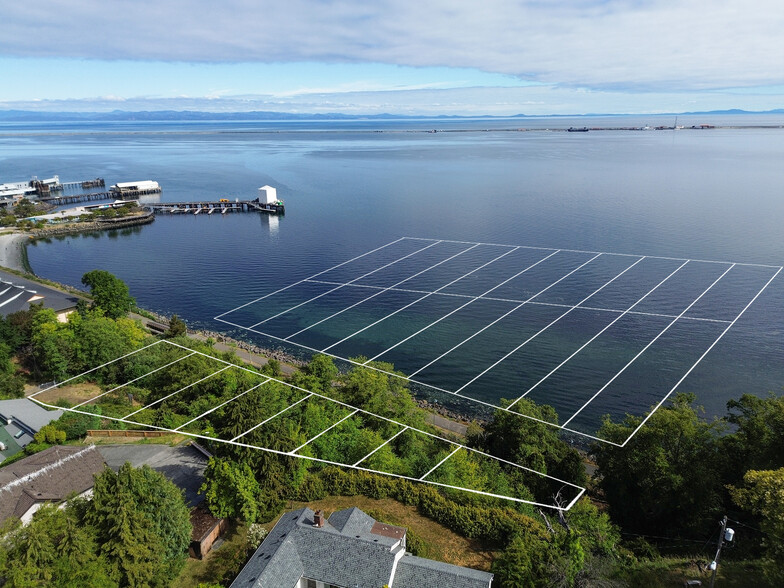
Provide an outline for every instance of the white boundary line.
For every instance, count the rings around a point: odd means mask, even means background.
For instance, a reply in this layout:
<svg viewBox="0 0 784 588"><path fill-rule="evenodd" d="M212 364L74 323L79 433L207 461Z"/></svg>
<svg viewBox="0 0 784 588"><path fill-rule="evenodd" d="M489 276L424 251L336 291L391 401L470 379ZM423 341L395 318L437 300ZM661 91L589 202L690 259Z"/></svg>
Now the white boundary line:
<svg viewBox="0 0 784 588"><path fill-rule="evenodd" d="M425 431L414 428L394 420L369 412L277 379L269 379L291 388L308 393L308 397L315 396L355 411L383 420L450 444L466 450L573 488L578 491L568 505L564 507L507 496L425 480L420 482L433 485L501 499L564 511L568 511L585 492L585 488L515 463L454 442ZM419 482L416 478L351 465L282 451L183 431L177 431L177 433L194 438L214 441L232 445L256 449L277 455L291 457L384 475ZM174 433L173 429L127 420L128 416L122 418L101 416L106 419ZM216 362L226 364L219 372L232 367L247 371L255 375L260 375L252 370L196 351L194 352ZM94 416L93 414L67 407L67 411ZM193 351L195 351L170 341L166 341L167 344ZM53 408L57 407L38 400L34 400L37 404Z"/></svg>
<svg viewBox="0 0 784 588"><path fill-rule="evenodd" d="M664 334L679 320L677 316L662 330L617 373L603 386L585 403L562 424L567 425L602 392L613 382ZM735 267L735 263L729 267L717 278L695 299L681 312L679 316L686 313L726 275L729 271Z"/></svg>
<svg viewBox="0 0 784 588"><path fill-rule="evenodd" d="M565 428L551 422L507 409L507 408L435 386L431 384L410 378L401 374L381 369L370 364L365 365L349 358L345 358L328 352L323 354L340 361L352 364L358 367L366 367L387 375L401 379L405 381L451 395L456 396L495 410L502 410L519 417L528 419L573 433L588 438L620 447L620 444L585 433L581 431ZM282 338L267 334L260 331L252 331L255 333L285 343ZM322 353L320 350L301 344L297 344L297 346L317 354ZM246 328L222 319L217 319L222 322L242 329Z"/></svg>
<svg viewBox="0 0 784 588"><path fill-rule="evenodd" d="M263 451L285 457L291 457L346 468L427 484L494 498L551 509L564 512L569 511L585 492L585 488L568 483L564 483L580 490L565 507L544 503L467 488L419 479L411 477L332 461L299 454L291 455L285 452L238 442L233 442L218 438L181 431L177 433L193 438ZM121 421L131 424L172 433L172 430L163 427L130 421ZM94 416L94 414L70 409L62 409L74 412ZM108 420L120 421L117 417L101 416ZM35 400L39 404L53 408L57 407ZM508 462L514 466L522 469L522 466ZM500 461L505 461L493 456L487 456ZM538 474L547 477L544 474Z"/></svg>
<svg viewBox="0 0 784 588"><path fill-rule="evenodd" d="M781 272L782 268L780 267L745 307L741 311L735 318L722 332L672 388L648 414L637 427L621 445L621 448L625 446L647 421L680 385L712 349L741 317L751 305L776 277Z"/></svg>
<svg viewBox="0 0 784 588"><path fill-rule="evenodd" d="M418 479L422 481L431 474L435 470L442 465L463 447L458 446L455 450L450 453L437 464L426 473Z"/></svg>
<svg viewBox="0 0 784 588"><path fill-rule="evenodd" d="M149 408L173 396L206 380L230 368L231 364L194 382L182 388L159 399L121 418L121 420L124 420L131 416Z"/></svg>
<svg viewBox="0 0 784 588"><path fill-rule="evenodd" d="M175 428L174 431L177 431L186 426L206 416L219 409L225 405L256 389L261 387L270 381L270 378L266 378L264 381L244 391L230 399L207 411L201 414L187 422Z"/></svg>
<svg viewBox="0 0 784 588"><path fill-rule="evenodd" d="M216 319L231 313L290 288L300 284L303 282L333 270L366 256L374 253L404 240L407 238L402 237L401 238L381 246L343 262L296 282L267 294L214 317Z"/></svg>
<svg viewBox="0 0 784 588"><path fill-rule="evenodd" d="M506 303L519 304L526 301L518 299L509 299L479 295L477 296L465 294L398 288L391 288L361 284L345 284L338 282L332 282L316 280L306 280L309 282L330 285L344 285L353 288L365 288L417 294L434 294L438 296L464 298L474 300L482 300ZM615 313L626 313L636 315L669 318L673 318L677 315L637 311L631 311L612 308L605 308L585 306L578 307L583 310ZM567 308L571 308L575 305L559 303L535 301L529 300L526 304L533 305ZM731 320L707 318L703 317L682 317L681 320L687 320L711 322L729 324Z"/></svg>
<svg viewBox="0 0 784 588"><path fill-rule="evenodd" d="M247 328L254 328L261 324L265 323L320 298L338 290L357 281L415 255L439 244L441 242L436 242L421 249L417 250L362 275L350 281L346 284L329 290L298 304L258 322L251 325Z"/></svg>
<svg viewBox="0 0 784 588"><path fill-rule="evenodd" d="M111 364L121 360L159 344L163 342L163 340L158 340L149 345L133 351L118 358L111 360L75 376L74 376L28 396L28 398L32 398L48 390L61 386L66 383L86 375Z"/></svg>
<svg viewBox="0 0 784 588"><path fill-rule="evenodd" d="M532 268L550 258L558 253L558 250L534 263L512 276L486 291L479 297L473 297L472 299L426 326L393 345L364 363L368 363L375 360L398 346L402 344L467 306L471 304L484 295L518 277ZM473 271L475 271L482 268L504 256L501 256ZM474 272L470 272L465 276L469 275ZM444 286L445 287L451 285L451 283ZM509 252L515 251L518 249L514 249Z"/></svg>
<svg viewBox="0 0 784 588"><path fill-rule="evenodd" d="M336 427L349 418L355 415L360 409L355 409L354 411L342 418L338 421L322 431L307 441L295 449L289 452L290 455L294 455L301 449L308 445L324 434Z"/></svg>
<svg viewBox="0 0 784 588"><path fill-rule="evenodd" d="M517 249L512 249L504 254L465 274L440 287L439 289L434 292L429 293L411 302L380 319L356 331L350 335L335 343L324 348L323 351L330 349L342 343L360 333L378 324L404 310L416 304L434 294L437 294L439 290L447 287L463 279L469 275L502 257L516 250Z"/></svg>
<svg viewBox="0 0 784 588"><path fill-rule="evenodd" d="M290 409L296 406L302 402L312 397L315 394L311 393L298 400L275 414L265 419L239 435L238 435L231 439L231 443L259 428L263 425L284 413Z"/></svg>
<svg viewBox="0 0 784 588"><path fill-rule="evenodd" d="M625 315L629 311L646 298L674 275L689 262L685 261L677 268L634 303L628 310L618 316L591 338L542 378L532 386L523 394L506 407L510 408L520 400L526 396L578 354L586 347L604 333ZM565 421L564 425L568 424Z"/></svg>
<svg viewBox="0 0 784 588"><path fill-rule="evenodd" d="M143 379L157 372L194 355L194 353L190 353L169 363L154 369L147 373L122 384L123 385L118 386L80 403L75 405L74 408L77 408L86 404L88 404L110 393L120 389L139 380Z"/></svg>
<svg viewBox="0 0 784 588"><path fill-rule="evenodd" d="M644 255L650 259L658 259L674 261L688 261L704 263L731 264L734 262L716 260L710 260L691 258L679 258L673 257ZM561 251L578 253L615 255L620 256L639 257L642 255L629 253L603 252L573 249L560 249ZM737 262L733 265L756 267L760 267L774 269L779 269L781 266L765 264L749 263L741 263ZM556 248L517 245L517 247L528 249L543 250L547 250L551 251ZM474 244L474 242L455 240L440 239L439 242L462 244ZM479 245L496 246L504 246L508 247L513 245L485 242L478 242ZM426 238L407 236L402 239L407 239L423 241L432 241L436 239Z"/></svg>
<svg viewBox="0 0 784 588"><path fill-rule="evenodd" d="M406 426L373 450L365 456L353 464L353 466L357 466L364 461L370 457L383 447L388 444L405 431L410 428Z"/></svg>
<svg viewBox="0 0 784 588"><path fill-rule="evenodd" d="M425 269L420 271L413 275L406 278L387 288L382 289L376 293L366 298L355 303L350 306L339 311L290 335L285 338L288 342L292 338L310 329L363 303L368 301L401 284L420 275L469 251L475 248L477 246L473 246L451 256ZM402 308L405 308L431 295L432 294L427 294ZM333 345L336 345L344 341L345 339ZM354 335L350 335L348 339ZM376 322L381 322L382 319ZM368 328L373 325L368 325ZM357 331L355 334L362 331Z"/></svg>
<svg viewBox="0 0 784 588"><path fill-rule="evenodd" d="M583 302L589 299L610 284L620 277L636 265L646 258L640 258L630 265L610 280L605 283L582 300L576 306L571 308L560 315L555 319L536 333L527 339L483 371L455 391L456 393L460 392L465 388L494 368L542 333L558 322L569 314Z"/></svg>
<svg viewBox="0 0 784 588"><path fill-rule="evenodd" d="M414 376L427 368L483 332L503 319L516 311L526 305L528 301L524 301L495 319L470 336L466 338L450 349L421 367L411 373L410 376ZM599 255L595 255L557 280L533 295L528 299L530 300L540 295L555 285L573 274L599 257ZM540 261L543 261L556 254L554 253Z"/></svg>
<svg viewBox="0 0 784 588"><path fill-rule="evenodd" d="M378 368L368 363L365 367L435 390L454 395L489 408L502 410L585 437L601 442L620 447L624 445L576 430L513 411L499 405L486 402L459 393L446 390L430 384ZM327 269L301 281L311 280L339 266L399 242L406 239L421 241L434 241L444 243L454 243L472 245L482 245L508 247L552 252L559 251L581 253L595 253L620 256L636 257L636 254L605 252L595 252L586 250L568 249L556 249L546 247L516 246L505 244L448 240L442 239L438 240L415 237L403 237L367 253ZM230 326L256 333L265 337L285 343L292 343L276 336L220 318L234 311L229 311L214 318ZM684 262L689 261L707 263L725 264L729 262L693 258L681 258L662 256L644 256L650 259L657 259ZM343 357L298 343L293 343L299 347L313 353L323 353L340 361L344 361L357 366L364 365L348 358ZM727 324L729 328L734 325L737 318L731 322L718 319L682 316L678 319L684 321L688 320L712 322ZM756 267L777 269L776 276L781 271L782 267L768 264L746 263L735 263L734 265L744 267ZM634 314L667 318L675 318L675 315L631 311L627 314ZM580 306L579 309L621 313L626 312L616 309L609 309ZM437 295L475 298L469 295L439 292ZM560 306L559 304L530 301L529 304ZM351 284L352 287L378 288L370 285ZM333 283L325 280L325 284L344 285L339 282ZM427 293L426 291L410 290L414 293ZM757 299L755 295L751 302ZM673 392L671 391L665 399Z"/></svg>

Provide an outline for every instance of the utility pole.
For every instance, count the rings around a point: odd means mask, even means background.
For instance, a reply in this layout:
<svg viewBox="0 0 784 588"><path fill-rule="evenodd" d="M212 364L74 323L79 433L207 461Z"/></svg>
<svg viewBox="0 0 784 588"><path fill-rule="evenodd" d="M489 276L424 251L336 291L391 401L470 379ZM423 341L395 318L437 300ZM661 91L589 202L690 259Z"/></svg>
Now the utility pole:
<svg viewBox="0 0 784 588"><path fill-rule="evenodd" d="M710 584L710 588L714 588L714 584L717 572L718 564L720 557L721 550L724 543L725 537L725 533L727 521L727 516L725 515L721 522L721 529L718 541L717 550L716 554L713 561L711 562L710 567L712 570L712 574Z"/></svg>

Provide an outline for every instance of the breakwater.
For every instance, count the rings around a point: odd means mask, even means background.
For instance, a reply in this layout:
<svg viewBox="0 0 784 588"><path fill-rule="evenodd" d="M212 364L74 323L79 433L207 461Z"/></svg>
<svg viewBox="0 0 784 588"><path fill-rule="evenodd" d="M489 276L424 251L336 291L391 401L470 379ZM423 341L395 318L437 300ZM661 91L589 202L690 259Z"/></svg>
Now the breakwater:
<svg viewBox="0 0 784 588"><path fill-rule="evenodd" d="M124 228L152 223L155 219L154 214L147 212L144 214L112 219L102 219L93 221L68 223L59 225L47 226L30 231L30 236L36 239L68 234L99 231Z"/></svg>

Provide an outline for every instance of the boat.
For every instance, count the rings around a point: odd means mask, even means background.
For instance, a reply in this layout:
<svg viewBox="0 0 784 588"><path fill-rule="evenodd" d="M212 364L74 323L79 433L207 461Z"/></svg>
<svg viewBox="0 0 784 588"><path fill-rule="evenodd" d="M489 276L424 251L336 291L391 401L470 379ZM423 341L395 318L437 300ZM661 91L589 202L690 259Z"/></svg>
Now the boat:
<svg viewBox="0 0 784 588"><path fill-rule="evenodd" d="M566 130L569 132L587 132L590 130L586 127L578 128L570 127Z"/></svg>

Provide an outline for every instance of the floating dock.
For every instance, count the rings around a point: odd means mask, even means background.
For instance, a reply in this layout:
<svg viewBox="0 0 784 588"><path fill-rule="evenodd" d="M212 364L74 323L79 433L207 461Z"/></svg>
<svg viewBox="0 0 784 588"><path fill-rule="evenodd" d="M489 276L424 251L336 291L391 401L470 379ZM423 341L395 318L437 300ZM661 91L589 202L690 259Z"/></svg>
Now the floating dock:
<svg viewBox="0 0 784 588"><path fill-rule="evenodd" d="M216 213L224 214L232 212L261 212L278 215L285 215L285 207L283 202L267 203L260 202L259 199L251 200L238 200L230 201L226 199L221 199L217 201L171 202L145 204L146 208L154 213L189 214L206 214L210 215Z"/></svg>

